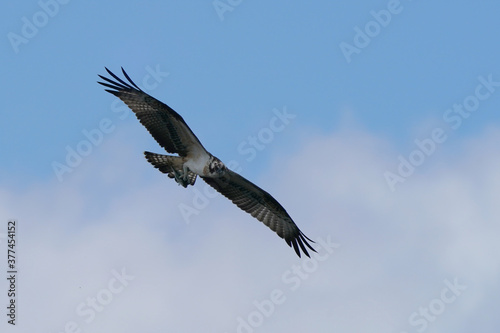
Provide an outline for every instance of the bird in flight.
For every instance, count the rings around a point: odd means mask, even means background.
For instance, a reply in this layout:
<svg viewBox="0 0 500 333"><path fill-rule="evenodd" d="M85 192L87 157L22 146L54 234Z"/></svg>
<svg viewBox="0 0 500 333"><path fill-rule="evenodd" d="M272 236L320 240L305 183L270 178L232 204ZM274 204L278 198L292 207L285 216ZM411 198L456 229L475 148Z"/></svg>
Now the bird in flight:
<svg viewBox="0 0 500 333"><path fill-rule="evenodd" d="M145 93L133 82L122 67L122 72L128 82L123 80L106 68L105 69L113 79L98 75L105 82L97 82L110 89L105 90L121 99L135 114L139 120L154 138L167 152L179 156L157 154L145 151L145 158L156 168L167 175L185 188L195 183L197 176L201 177L205 182L230 200L241 209L262 222L286 241L289 246L293 248L300 258L302 252L309 257L308 248L316 253L308 241L315 243L303 234L283 207L270 194L235 172L226 167L224 163L207 151L180 115L167 105Z"/></svg>

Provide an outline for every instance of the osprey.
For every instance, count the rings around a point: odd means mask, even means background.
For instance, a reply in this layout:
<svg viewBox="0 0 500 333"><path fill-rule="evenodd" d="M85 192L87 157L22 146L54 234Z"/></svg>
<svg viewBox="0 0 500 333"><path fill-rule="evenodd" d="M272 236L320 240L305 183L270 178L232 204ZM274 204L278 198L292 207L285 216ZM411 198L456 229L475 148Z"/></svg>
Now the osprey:
<svg viewBox="0 0 500 333"><path fill-rule="evenodd" d="M139 120L162 147L169 153L178 154L178 156L164 155L148 152L144 153L147 160L156 168L167 175L185 188L189 185L194 185L197 176L201 177L204 181L239 207L266 225L284 239L289 246L293 247L298 256L301 256L300 248L309 257L308 249L316 252L307 241L314 242L303 234L283 207L268 193L243 177L227 168L221 161L206 150L181 116L167 105L157 100L141 90L130 78L122 67L122 71L128 83L121 79L109 70L105 68L115 81L103 76L99 75L104 82L97 82L110 89L105 90L121 99L135 114Z"/></svg>

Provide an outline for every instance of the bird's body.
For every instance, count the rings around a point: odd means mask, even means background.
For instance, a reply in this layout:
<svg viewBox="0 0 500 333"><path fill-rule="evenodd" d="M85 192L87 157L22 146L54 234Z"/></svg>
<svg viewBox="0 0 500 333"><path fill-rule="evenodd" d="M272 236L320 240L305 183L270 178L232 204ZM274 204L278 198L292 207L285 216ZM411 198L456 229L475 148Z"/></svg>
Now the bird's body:
<svg viewBox="0 0 500 333"><path fill-rule="evenodd" d="M107 72L117 81L99 75L105 82L98 82L111 89L105 90L118 97L130 107L140 121L163 148L170 153L175 153L180 156L164 155L149 152L145 152L145 157L152 165L184 187L195 184L197 176L201 177L204 181L230 200L240 208L253 216L273 230L291 246L300 258L300 250L309 256L306 247L315 251L307 241L313 242L302 233L282 206L268 193L225 166L224 163L207 151L185 122L182 117L167 105L155 99L141 90L130 78L122 68L123 73L128 83L118 77L106 68Z"/></svg>

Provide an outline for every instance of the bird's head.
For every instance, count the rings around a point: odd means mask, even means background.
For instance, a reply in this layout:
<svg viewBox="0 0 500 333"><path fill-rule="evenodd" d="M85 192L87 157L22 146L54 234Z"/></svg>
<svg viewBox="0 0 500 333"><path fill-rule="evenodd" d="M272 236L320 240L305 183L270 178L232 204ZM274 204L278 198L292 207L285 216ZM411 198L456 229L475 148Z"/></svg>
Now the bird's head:
<svg viewBox="0 0 500 333"><path fill-rule="evenodd" d="M209 165L209 169L210 173L215 174L218 176L222 176L226 171L227 169L224 163L214 156L212 156Z"/></svg>

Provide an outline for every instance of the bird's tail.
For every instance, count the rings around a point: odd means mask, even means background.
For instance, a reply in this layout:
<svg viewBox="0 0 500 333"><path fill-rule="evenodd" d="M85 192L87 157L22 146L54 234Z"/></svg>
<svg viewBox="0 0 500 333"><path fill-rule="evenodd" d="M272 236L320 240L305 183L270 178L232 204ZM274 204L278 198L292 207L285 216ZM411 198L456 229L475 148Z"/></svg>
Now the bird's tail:
<svg viewBox="0 0 500 333"><path fill-rule="evenodd" d="M167 174L169 178L174 178L179 185L186 187L189 185L194 185L197 175L189 170L185 176L184 174L183 165L183 161L182 157L165 155L148 152L144 152L146 158L154 167L158 169L162 172Z"/></svg>

